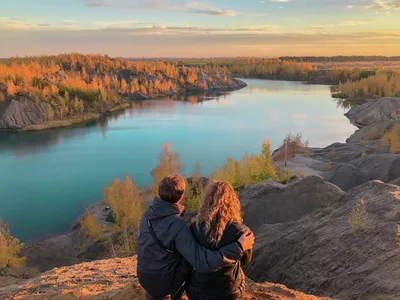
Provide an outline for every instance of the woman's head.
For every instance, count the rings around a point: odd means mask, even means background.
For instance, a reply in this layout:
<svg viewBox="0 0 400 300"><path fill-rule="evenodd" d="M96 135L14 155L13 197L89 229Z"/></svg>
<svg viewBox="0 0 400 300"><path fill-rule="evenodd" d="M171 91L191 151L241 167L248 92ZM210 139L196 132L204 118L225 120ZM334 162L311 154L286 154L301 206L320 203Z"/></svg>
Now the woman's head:
<svg viewBox="0 0 400 300"><path fill-rule="evenodd" d="M242 222L240 203L233 188L229 183L222 181L213 181L208 185L203 193L198 216L197 215L196 223L199 227L201 223L205 224L207 232L212 240L218 243L221 239L228 222Z"/></svg>

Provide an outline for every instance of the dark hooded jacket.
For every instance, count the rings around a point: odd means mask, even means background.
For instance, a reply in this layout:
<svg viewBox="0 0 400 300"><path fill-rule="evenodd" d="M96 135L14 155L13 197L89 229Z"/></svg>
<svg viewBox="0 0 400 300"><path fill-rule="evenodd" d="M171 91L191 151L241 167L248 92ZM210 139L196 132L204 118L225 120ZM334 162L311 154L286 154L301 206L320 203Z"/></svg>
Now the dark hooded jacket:
<svg viewBox="0 0 400 300"><path fill-rule="evenodd" d="M244 252L242 259L225 266L216 272L205 274L196 269L192 272L189 286L187 292L190 300L229 300L240 299L245 288L245 276L242 269L242 266L250 262L252 258L252 251L249 250ZM210 239L204 224L202 224L198 227L195 223L191 227L195 237L199 242L202 245L212 250L218 249L239 239L240 237L248 228L242 224L236 222L228 224L219 243L217 244Z"/></svg>
<svg viewBox="0 0 400 300"><path fill-rule="evenodd" d="M187 227L181 215L185 207L179 204L172 204L156 197L153 201L152 206L145 212L141 222L140 232L138 240L138 275L140 283L150 296L154 298L162 298L170 294L173 288L177 284L175 281L177 269L183 260L183 256L198 272L209 273L214 272L228 265L230 265L242 257L243 251L240 245L236 241L217 250L213 251L199 245L189 227ZM149 228L147 221L150 221L154 232L158 240L167 248L173 250L172 254L159 246L151 234Z"/></svg>

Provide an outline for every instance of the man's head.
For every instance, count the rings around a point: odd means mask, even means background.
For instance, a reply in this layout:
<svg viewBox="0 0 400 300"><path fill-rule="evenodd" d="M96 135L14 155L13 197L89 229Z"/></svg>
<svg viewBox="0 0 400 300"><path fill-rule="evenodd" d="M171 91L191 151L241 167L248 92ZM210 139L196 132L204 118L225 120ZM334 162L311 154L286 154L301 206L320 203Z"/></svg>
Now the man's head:
<svg viewBox="0 0 400 300"><path fill-rule="evenodd" d="M158 192L161 199L168 202L172 203L176 203L180 202L183 198L184 193L186 188L186 184L184 179L182 176L178 175L170 175L172 176L165 177L160 183L158 188Z"/></svg>

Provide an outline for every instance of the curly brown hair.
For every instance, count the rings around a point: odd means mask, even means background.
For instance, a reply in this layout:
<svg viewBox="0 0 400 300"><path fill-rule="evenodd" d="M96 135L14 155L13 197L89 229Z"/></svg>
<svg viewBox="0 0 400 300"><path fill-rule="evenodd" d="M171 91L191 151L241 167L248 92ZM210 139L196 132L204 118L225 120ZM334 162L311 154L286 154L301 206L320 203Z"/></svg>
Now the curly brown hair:
<svg viewBox="0 0 400 300"><path fill-rule="evenodd" d="M199 227L203 222L206 227L206 230L211 240L217 243L221 240L226 227L231 222L237 222L241 223L243 220L241 216L241 210L240 203L233 188L229 183L222 181L212 181L206 188L201 200L201 203L198 215L196 219L196 225Z"/></svg>

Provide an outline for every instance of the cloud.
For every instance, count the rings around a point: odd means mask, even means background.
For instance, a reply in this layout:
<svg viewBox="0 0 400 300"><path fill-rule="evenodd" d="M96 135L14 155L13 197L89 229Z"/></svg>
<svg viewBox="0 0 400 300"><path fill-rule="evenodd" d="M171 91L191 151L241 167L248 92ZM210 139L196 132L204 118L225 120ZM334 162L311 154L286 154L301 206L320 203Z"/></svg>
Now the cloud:
<svg viewBox="0 0 400 300"><path fill-rule="evenodd" d="M113 0L115 1L107 0L80 0L84 5L89 7L106 8L138 9L159 10L176 11L199 14L205 14L213 16L235 16L239 13L232 10L228 10L212 7L205 4L201 2L182 2L175 0L148 0L144 1L134 0L129 1Z"/></svg>
<svg viewBox="0 0 400 300"><path fill-rule="evenodd" d="M335 27L335 25L331 24L313 24L308 26L309 29L319 30L331 28Z"/></svg>
<svg viewBox="0 0 400 300"><path fill-rule="evenodd" d="M345 21L336 25L334 24L313 24L308 26L309 29L317 30L321 30L332 29L339 26L354 26L369 25L374 24L374 22L356 21Z"/></svg>
<svg viewBox="0 0 400 300"><path fill-rule="evenodd" d="M339 26L352 26L365 25L369 25L374 24L374 22L370 22L358 21L347 21L340 23Z"/></svg>
<svg viewBox="0 0 400 300"><path fill-rule="evenodd" d="M186 10L189 12L200 14L214 15L217 16L235 16L239 13L232 10L225 10L214 8L187 8Z"/></svg>
<svg viewBox="0 0 400 300"><path fill-rule="evenodd" d="M65 19L67 20L62 20L62 23L65 24L73 24L80 23L80 21L71 19Z"/></svg>
<svg viewBox="0 0 400 300"><path fill-rule="evenodd" d="M400 0L372 0L372 2L368 5L363 6L363 8L368 9L382 9L387 10L400 9Z"/></svg>

